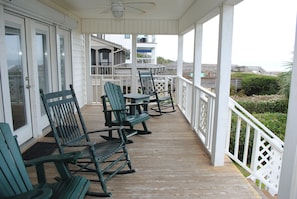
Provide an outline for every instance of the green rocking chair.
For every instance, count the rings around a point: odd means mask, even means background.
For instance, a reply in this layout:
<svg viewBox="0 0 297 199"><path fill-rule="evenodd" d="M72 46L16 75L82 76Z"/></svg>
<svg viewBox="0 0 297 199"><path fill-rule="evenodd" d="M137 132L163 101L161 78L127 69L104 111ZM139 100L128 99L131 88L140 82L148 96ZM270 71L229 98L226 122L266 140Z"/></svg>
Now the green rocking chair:
<svg viewBox="0 0 297 199"><path fill-rule="evenodd" d="M110 127L115 126L122 126L129 127L124 129L125 134L124 137L127 143L133 142L126 139L136 134L141 135L145 135L153 133L148 130L146 123L150 118L149 114L145 110L148 102L140 103L132 103L126 104L126 102L120 86L115 84L111 82L105 82L104 88L106 95L101 97L103 105L103 110L105 118L105 125ZM141 124L143 129L143 130L133 128L138 124ZM109 134L109 136L105 139L111 139L113 135ZM135 110L136 113L132 113L131 109ZM144 110L140 107L144 106ZM112 109L108 109L109 106ZM109 104L110 106L106 105Z"/></svg>
<svg viewBox="0 0 297 199"><path fill-rule="evenodd" d="M58 146L59 152L62 154L69 150L76 148L82 151L82 154L79 158L73 171L74 173L83 172L92 172L98 176L98 181L100 182L103 192L88 192L88 195L108 197L112 194L107 191L107 187L106 183L117 174L124 174L136 172L132 167L125 141L123 134L123 127L118 127L101 129L94 131L88 131L86 126L72 85L70 85L70 89L68 90L59 91L45 94L41 89L40 91L41 97L47 114L54 137ZM97 141L91 140L89 135L97 133L99 139L102 134L110 132L115 133L119 139L115 140L106 140L102 139Z"/></svg>
<svg viewBox="0 0 297 199"><path fill-rule="evenodd" d="M139 70L139 78L141 85L142 94L145 94L150 96L150 98L149 103L153 103L154 104L150 109L155 111L158 113L156 114L149 114L152 116L159 116L165 113L175 112L175 108L173 99L172 94L170 90L167 90L157 89L157 85L151 71L147 72L140 72ZM160 83L158 86L162 87L164 86L159 86L164 83Z"/></svg>
<svg viewBox="0 0 297 199"><path fill-rule="evenodd" d="M16 138L12 134L10 127L7 123L0 123L0 197L2 199L74 199L83 199L89 188L90 183L86 178L79 176L71 176L67 166L69 162L75 162L80 154L79 152L74 152L61 155L54 155L41 157L24 162ZM54 162L61 178L55 183L47 183L46 178L44 164L48 162ZM38 179L38 185L33 186L31 182L25 166L35 166L36 168Z"/></svg>

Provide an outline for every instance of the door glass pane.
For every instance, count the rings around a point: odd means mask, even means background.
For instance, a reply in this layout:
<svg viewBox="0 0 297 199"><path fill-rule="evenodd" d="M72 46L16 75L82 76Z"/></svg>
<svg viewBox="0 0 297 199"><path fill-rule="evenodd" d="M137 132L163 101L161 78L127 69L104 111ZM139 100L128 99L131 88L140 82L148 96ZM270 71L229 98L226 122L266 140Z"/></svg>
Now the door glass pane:
<svg viewBox="0 0 297 199"><path fill-rule="evenodd" d="M61 77L61 86L62 90L65 90L66 88L66 76L65 69L66 71L65 60L65 40L63 35L61 35L59 36L60 40L60 64L61 70L60 68L61 75L60 73Z"/></svg>
<svg viewBox="0 0 297 199"><path fill-rule="evenodd" d="M5 29L5 34L6 50L8 70L11 105L13 121L14 130L15 130L27 124L26 111L24 92L25 87L24 86L24 79L22 58L21 41L21 33L20 29L6 26Z"/></svg>
<svg viewBox="0 0 297 199"><path fill-rule="evenodd" d="M49 88L48 81L49 83L48 64L48 60L47 43L46 34L38 33L36 33L36 49L38 73L39 87L39 88L44 90L45 94L49 92ZM43 106L41 103L41 115L45 115L45 111Z"/></svg>

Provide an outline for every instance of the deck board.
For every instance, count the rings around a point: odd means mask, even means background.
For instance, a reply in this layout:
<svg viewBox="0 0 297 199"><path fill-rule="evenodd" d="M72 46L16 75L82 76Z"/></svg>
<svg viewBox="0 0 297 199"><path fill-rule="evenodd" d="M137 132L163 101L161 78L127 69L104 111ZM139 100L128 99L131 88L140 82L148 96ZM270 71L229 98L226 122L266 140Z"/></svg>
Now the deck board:
<svg viewBox="0 0 297 199"><path fill-rule="evenodd" d="M117 199L182 199L192 199L196 198L207 199L231 199L235 198L248 199L265 198L265 196L257 190L241 174L238 170L226 156L226 166L218 167L212 167L208 154L205 151L201 143L182 114L177 110L176 112L153 117L147 122L148 127L153 133L149 135L136 135L131 138L134 143L127 145L133 166L136 170L134 174L117 175L107 183L108 190L112 192L112 198ZM100 105L88 105L81 108L89 131L103 127L104 121L102 110ZM91 190L95 191L100 189L99 183L92 183ZM95 179L95 176L86 176L91 179ZM93 198L87 195L86 199ZM34 171L30 170L31 174Z"/></svg>

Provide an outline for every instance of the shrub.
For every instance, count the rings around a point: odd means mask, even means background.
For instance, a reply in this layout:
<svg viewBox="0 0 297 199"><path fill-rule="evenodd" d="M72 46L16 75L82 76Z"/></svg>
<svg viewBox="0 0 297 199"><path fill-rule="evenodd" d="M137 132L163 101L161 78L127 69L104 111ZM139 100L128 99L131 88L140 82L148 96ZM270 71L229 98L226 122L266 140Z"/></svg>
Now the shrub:
<svg viewBox="0 0 297 199"><path fill-rule="evenodd" d="M264 113L260 114L254 114L254 116L277 136L284 141L286 126L287 114L283 113Z"/></svg>
<svg viewBox="0 0 297 199"><path fill-rule="evenodd" d="M279 84L280 88L279 93L284 95L288 98L289 98L290 88L291 79L292 71L290 70L291 71L284 72L280 74L279 74L278 78L279 76Z"/></svg>
<svg viewBox="0 0 297 199"><path fill-rule="evenodd" d="M254 95L254 96L245 97L241 97L233 96L234 99L249 112L252 113L263 113L267 112L271 113L276 112L283 113L287 113L288 103L288 99L281 95L272 95L258 96Z"/></svg>
<svg viewBox="0 0 297 199"><path fill-rule="evenodd" d="M265 95L276 94L280 90L277 77L260 75L254 75L252 76L248 76L242 77L242 81L241 84L242 88L245 92L245 94L249 96L252 95Z"/></svg>

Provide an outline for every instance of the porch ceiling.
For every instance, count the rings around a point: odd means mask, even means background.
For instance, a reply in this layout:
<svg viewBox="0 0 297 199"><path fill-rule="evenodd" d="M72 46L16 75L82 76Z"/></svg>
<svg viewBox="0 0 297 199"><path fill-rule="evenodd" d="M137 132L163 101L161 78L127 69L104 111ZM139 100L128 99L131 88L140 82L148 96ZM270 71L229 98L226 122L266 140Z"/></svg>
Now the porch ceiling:
<svg viewBox="0 0 297 199"><path fill-rule="evenodd" d="M116 18L112 15L111 8L112 0L43 0L39 0L43 3L55 8L71 14L81 19L82 26L81 27L83 33L114 33L116 34L131 33L162 34L178 34L188 31L196 22L203 22L218 14L219 6L223 3L235 5L243 0L120 0L123 2L153 2L155 5L145 6L138 3L136 7L145 11L145 13L140 12L125 6L124 17Z"/></svg>

